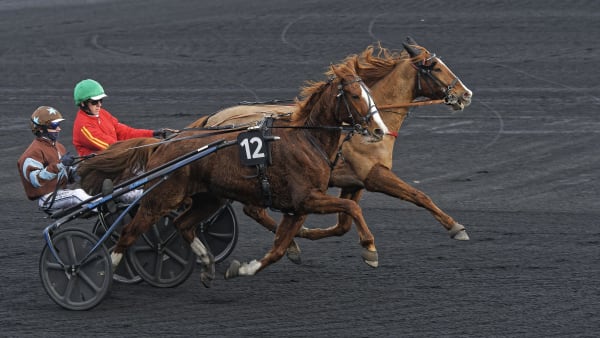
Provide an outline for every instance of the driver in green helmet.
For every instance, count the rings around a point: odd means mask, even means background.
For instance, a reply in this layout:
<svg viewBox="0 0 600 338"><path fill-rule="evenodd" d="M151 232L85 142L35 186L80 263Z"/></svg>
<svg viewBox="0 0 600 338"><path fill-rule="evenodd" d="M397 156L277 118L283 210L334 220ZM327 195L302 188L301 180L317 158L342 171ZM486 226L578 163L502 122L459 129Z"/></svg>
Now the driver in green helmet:
<svg viewBox="0 0 600 338"><path fill-rule="evenodd" d="M165 138L168 132L175 132L171 129L165 128L154 130L133 128L120 122L103 107L102 100L107 97L102 86L96 81L92 79L86 79L78 82L74 89L74 100L76 105L79 109L74 122L73 133L73 143L80 157L100 152L105 149L110 145L118 141L139 137L158 137Z"/></svg>

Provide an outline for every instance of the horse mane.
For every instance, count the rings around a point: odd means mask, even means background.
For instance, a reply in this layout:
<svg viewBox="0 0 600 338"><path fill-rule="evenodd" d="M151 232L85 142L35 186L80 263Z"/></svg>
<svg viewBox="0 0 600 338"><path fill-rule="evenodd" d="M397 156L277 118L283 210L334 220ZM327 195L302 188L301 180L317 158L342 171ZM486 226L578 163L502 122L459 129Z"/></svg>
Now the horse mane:
<svg viewBox="0 0 600 338"><path fill-rule="evenodd" d="M395 51L382 47L381 44L368 46L364 51L358 54L354 54L347 57L344 61L355 60L356 64L356 72L358 75L368 87L372 86L384 77L387 76L398 63L409 61L412 62L416 62L429 57L430 53L424 48L420 46L412 46L415 48L419 49L423 52L412 59L405 51Z"/></svg>
<svg viewBox="0 0 600 338"><path fill-rule="evenodd" d="M121 182L135 176L140 172L145 170L145 165L148 161L148 159L157 147L151 146L161 141L155 138L135 138L127 140L120 141L113 144L99 154L80 163L77 169L77 174L81 177L80 186L89 194L94 195L99 193L101 189L103 180L107 178L111 179L116 183Z"/></svg>
<svg viewBox="0 0 600 338"><path fill-rule="evenodd" d="M325 87L330 86L330 82L322 81L315 82L311 81L307 81L305 85L301 89L300 96L304 98L302 99L295 98L296 110L295 108L290 118L291 121L294 122L304 121L309 118L309 114L318 105L323 105L323 100L320 100L327 88Z"/></svg>
<svg viewBox="0 0 600 338"><path fill-rule="evenodd" d="M336 81L342 81L336 73L355 73L356 64L356 60L352 59L347 59L339 64L331 66L329 70L324 73L330 79L327 81L307 81L305 85L301 88L300 95L303 99L302 100L296 99L297 108L293 113L291 117L291 121L304 121L310 117L310 113L314 111L318 112L323 111L331 110L330 105L334 103L332 100L322 100L321 98L326 95L330 95L333 90L337 90L337 86L333 85Z"/></svg>

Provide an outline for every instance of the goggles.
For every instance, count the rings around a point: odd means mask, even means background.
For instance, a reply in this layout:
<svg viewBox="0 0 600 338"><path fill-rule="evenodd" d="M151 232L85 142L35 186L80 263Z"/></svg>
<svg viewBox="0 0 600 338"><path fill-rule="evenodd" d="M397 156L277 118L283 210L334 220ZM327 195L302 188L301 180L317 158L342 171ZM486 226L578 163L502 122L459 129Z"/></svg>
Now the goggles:
<svg viewBox="0 0 600 338"><path fill-rule="evenodd" d="M99 104L97 103L102 103L102 99L98 99L100 100L89 100L86 102L90 103L90 104L95 106Z"/></svg>

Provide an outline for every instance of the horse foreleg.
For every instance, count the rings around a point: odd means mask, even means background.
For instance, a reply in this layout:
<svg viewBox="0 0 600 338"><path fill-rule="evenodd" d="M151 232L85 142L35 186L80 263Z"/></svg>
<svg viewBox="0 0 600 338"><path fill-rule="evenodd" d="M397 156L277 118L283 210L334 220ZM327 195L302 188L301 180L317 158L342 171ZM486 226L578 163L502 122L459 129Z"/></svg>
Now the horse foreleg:
<svg viewBox="0 0 600 338"><path fill-rule="evenodd" d="M225 274L225 279L228 279L239 276L249 276L254 275L270 265L281 259L294 236L298 231L306 218L306 215L293 215L285 214L275 233L275 237L273 242L273 246L269 252L259 261L255 260L248 262L241 263L234 259Z"/></svg>
<svg viewBox="0 0 600 338"><path fill-rule="evenodd" d="M304 208L309 213L332 214L330 213L345 214L350 221L343 221L331 227L324 229L304 229L299 233L300 237L316 240L327 237L334 236L342 236L351 229L352 219L356 225L360 243L363 248L362 257L369 266L378 267L378 254L374 242L374 238L364 219L360 206L354 201L350 199L331 196L326 194L319 193L317 194L312 194L306 201ZM360 191L357 196L360 197Z"/></svg>
<svg viewBox="0 0 600 338"><path fill-rule="evenodd" d="M275 220L268 214L265 208L260 207L252 205L244 205L243 211L247 216L251 218L271 232L275 233L277 228L277 224Z"/></svg>
<svg viewBox="0 0 600 338"><path fill-rule="evenodd" d="M389 169L380 165L375 165L371 170L364 181L365 188L369 191L374 192L379 192L407 201L424 208L430 211L433 215L447 230L451 238L458 240L469 240L469 237L463 225L457 222L450 216L444 212L423 192L411 186L398 177Z"/></svg>
<svg viewBox="0 0 600 338"><path fill-rule="evenodd" d="M327 228L310 228L302 227L297 237L307 238L313 240L334 236L341 236L350 230L352 223L353 217L343 212L339 212L337 216L338 220L337 224ZM339 198L349 199L358 203L363 191L362 189L352 189L352 191L342 189L339 195Z"/></svg>
<svg viewBox="0 0 600 338"><path fill-rule="evenodd" d="M270 231L275 233L277 228L277 224L275 220L268 214L265 208L249 205L244 205L243 212L249 217L253 219L258 223ZM292 239L292 241L287 249L286 254L289 260L296 264L301 264L301 251L297 242Z"/></svg>

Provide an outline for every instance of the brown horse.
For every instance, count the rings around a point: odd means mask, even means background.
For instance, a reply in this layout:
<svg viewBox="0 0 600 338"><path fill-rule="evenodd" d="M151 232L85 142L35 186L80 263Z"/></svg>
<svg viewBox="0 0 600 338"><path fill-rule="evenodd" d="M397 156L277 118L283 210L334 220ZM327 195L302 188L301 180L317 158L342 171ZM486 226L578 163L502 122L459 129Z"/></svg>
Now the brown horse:
<svg viewBox="0 0 600 338"><path fill-rule="evenodd" d="M367 227L358 204L353 201L328 195L327 190L332 168L330 159L338 148L343 125L358 126L387 131L387 127L380 123L374 128L369 121L371 116L376 121L381 119L368 90L355 73L356 65L353 59L342 64L333 66L327 75L331 77L329 81L313 83L302 90L303 100L298 101L289 119L276 119L268 130L279 139L270 143L270 157L272 165L259 170L257 166L243 166L241 158L248 140L243 132L247 130L233 129L226 133L216 133L205 130L186 130L171 140L148 147L125 148L127 141L115 144L104 151L101 155L86 161L79 171L84 186L89 180L98 182L98 175L103 178L124 170L134 173L130 168L149 170L210 143L221 139L238 140L239 149L235 147L222 148L215 153L172 172L163 184L155 186L141 199L139 208L131 223L125 226L111 256L114 268L118 265L126 248L133 244L138 236L144 232L162 216L175 209L183 210L174 222L203 263L202 280L206 287L214 277L214 258L194 233L197 218L190 211L194 203L193 197L206 192L217 198L236 200L246 205L275 208L283 212L284 216L276 231L273 247L262 259L248 263L233 262L227 271L226 278L242 275L253 275L281 258L308 214L313 213L327 214L343 212L353 219L361 230L364 256L367 260L375 250L374 239ZM372 138L364 136L360 139L375 142L381 140L381 136ZM106 167L106 159L113 160L105 171L97 170ZM137 161L116 161L117 158L135 159ZM249 153L255 154L256 149Z"/></svg>
<svg viewBox="0 0 600 338"><path fill-rule="evenodd" d="M399 131L410 107L432 103L443 103L455 110L462 110L471 103L472 93L440 59L419 45L410 37L403 47L406 53L395 53L379 46L376 53L374 47L369 47L359 55L353 55L346 58L356 60L357 72L370 89L386 124L393 131ZM383 193L413 203L430 211L449 233L451 238L468 241L469 237L464 227L443 211L423 192L413 187L401 179L392 172L392 156L396 138L386 137L382 142L372 145L366 145L357 137L342 145L343 161L338 162L331 177L330 185L341 188L340 197L350 199L358 202L364 190ZM209 117L202 117L188 127L232 124L241 125L248 124L267 115L285 114L291 108L283 105L241 105L225 109ZM303 227L297 236L315 240L321 238L334 235L341 236L351 228L352 219L343 214L339 214L338 223L326 229L309 229ZM243 211L249 216L274 232L277 224L267 213L265 209L247 204ZM288 252L288 257L296 263L300 263L299 248L294 241ZM413 102L416 98L428 98L435 101ZM377 261L367 261L371 266L377 266Z"/></svg>

